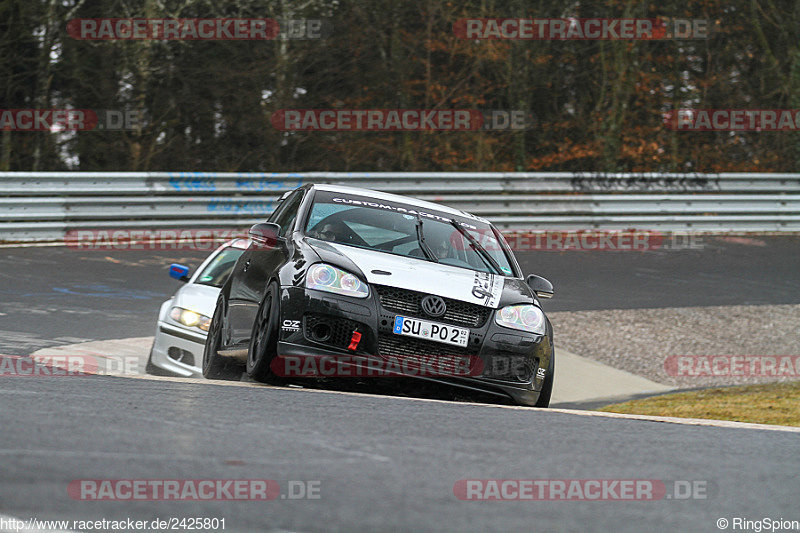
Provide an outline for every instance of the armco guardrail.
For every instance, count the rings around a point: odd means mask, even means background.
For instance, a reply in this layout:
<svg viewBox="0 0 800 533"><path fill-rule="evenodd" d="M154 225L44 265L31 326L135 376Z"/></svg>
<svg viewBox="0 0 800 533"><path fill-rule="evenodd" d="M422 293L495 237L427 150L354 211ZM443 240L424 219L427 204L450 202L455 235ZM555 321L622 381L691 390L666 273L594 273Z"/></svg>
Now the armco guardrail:
<svg viewBox="0 0 800 533"><path fill-rule="evenodd" d="M456 207L493 220L501 229L522 231L590 229L615 230L629 229L670 231L743 232L800 231L800 174L742 173L710 174L642 174L450 172L446 173L372 172L243 173L175 172L0 172L0 241L42 241L62 239L66 231L83 229L152 228L244 228L267 217L282 193L309 182L342 184L410 195Z"/></svg>

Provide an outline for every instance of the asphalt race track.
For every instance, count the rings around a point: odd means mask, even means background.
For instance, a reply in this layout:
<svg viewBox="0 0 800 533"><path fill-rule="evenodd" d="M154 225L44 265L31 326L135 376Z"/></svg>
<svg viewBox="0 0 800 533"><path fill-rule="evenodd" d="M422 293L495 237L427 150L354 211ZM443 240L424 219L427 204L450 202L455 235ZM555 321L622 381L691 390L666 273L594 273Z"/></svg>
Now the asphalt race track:
<svg viewBox="0 0 800 533"><path fill-rule="evenodd" d="M800 520L797 496L800 491L800 435L794 431L688 425L554 411L226 383L96 376L90 377L0 377L0 517L80 520L203 517L225 518L227 531L436 531L441 530L486 531L718 531L719 518ZM27 355L40 348L83 341L152 335L158 305L178 287L165 271L171 261L197 265L208 252L80 251L56 247L0 248L0 354ZM712 305L800 303L800 237L762 237L733 240L707 236L703 250L636 252L523 252L518 255L525 269L553 280L557 297L544 305L550 311ZM66 490L72 480L267 479L278 483L282 495L271 501L81 501ZM465 479L658 480L668 492L656 501L461 501L454 493L454 485ZM319 488L319 498L291 500L289 486L303 480ZM685 499L674 490L688 482L704 488Z"/></svg>
<svg viewBox="0 0 800 533"><path fill-rule="evenodd" d="M641 531L645 523L651 531L715 531L717 518L797 518L797 458L800 447L798 433L705 427L591 417L544 411L300 390L188 384L137 379L93 378L3 378L2 382L0 512L10 516L62 519L140 519L199 516L225 518L227 530L354 531L436 531L442 529L472 531ZM66 489L70 481L84 479L270 479L278 482L285 497L289 481L319 481L319 499L291 501L279 498L270 502L107 502L71 500ZM461 479L639 479L703 481L705 499L641 501L544 501L534 502L458 501L452 487Z"/></svg>

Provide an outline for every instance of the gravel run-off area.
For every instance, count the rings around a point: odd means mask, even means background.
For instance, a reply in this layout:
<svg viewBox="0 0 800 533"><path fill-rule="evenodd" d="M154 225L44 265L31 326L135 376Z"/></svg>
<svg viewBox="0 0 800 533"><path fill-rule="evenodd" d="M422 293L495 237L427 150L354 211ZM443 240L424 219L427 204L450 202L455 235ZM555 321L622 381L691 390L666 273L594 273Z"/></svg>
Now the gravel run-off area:
<svg viewBox="0 0 800 533"><path fill-rule="evenodd" d="M758 305L754 306L734 306L559 312L547 313L553 324L555 345L577 354L647 378L656 382L680 388L686 388L800 380L800 305ZM746 356L745 358L727 359L713 358L709 356ZM680 356L705 356L689 360ZM759 375L745 375L753 372Z"/></svg>

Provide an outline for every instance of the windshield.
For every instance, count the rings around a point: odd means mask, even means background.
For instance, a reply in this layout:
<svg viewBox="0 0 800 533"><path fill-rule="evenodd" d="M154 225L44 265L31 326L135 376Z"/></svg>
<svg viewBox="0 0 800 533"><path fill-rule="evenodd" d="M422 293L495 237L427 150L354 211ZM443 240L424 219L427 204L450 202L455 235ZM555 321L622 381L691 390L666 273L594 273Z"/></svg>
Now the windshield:
<svg viewBox="0 0 800 533"><path fill-rule="evenodd" d="M305 229L306 235L321 240L431 261L467 269L511 276L513 272L510 262L489 224L475 220L388 202L345 194L317 191ZM491 261L481 255L464 235L452 224L452 220L473 237L473 243L484 248L485 252L496 262L499 272L491 265Z"/></svg>
<svg viewBox="0 0 800 533"><path fill-rule="evenodd" d="M230 274L237 260L245 250L229 246L224 249L213 258L199 274L196 280L197 284L207 285L217 287L222 287Z"/></svg>

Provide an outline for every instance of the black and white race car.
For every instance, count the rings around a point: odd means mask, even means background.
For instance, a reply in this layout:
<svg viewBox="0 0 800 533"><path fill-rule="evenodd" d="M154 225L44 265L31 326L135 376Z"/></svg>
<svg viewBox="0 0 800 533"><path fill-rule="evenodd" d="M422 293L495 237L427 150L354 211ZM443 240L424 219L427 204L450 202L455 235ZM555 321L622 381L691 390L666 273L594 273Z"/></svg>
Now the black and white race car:
<svg viewBox="0 0 800 533"><path fill-rule="evenodd" d="M502 397L523 405L548 407L553 386L554 356L552 327L537 299L553 296L553 286L544 278L531 274L525 281L520 267L500 232L489 221L446 206L396 195L342 186L308 184L286 194L268 221L251 227L250 242L220 292L207 336L202 367L206 379L237 379L243 362L253 380L281 382L280 360L293 357L334 358L338 365L370 366L395 359L402 362L400 373L438 385ZM437 372L408 372L408 361L430 362L432 358L458 358L464 365L439 365ZM442 368L466 370L448 372Z"/></svg>

